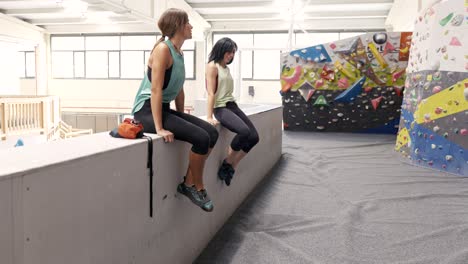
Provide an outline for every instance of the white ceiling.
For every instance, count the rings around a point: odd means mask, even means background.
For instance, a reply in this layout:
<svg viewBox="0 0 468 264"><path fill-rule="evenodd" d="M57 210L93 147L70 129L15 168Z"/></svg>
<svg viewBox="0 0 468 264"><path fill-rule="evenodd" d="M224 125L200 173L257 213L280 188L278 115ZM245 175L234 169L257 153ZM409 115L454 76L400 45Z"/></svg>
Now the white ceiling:
<svg viewBox="0 0 468 264"><path fill-rule="evenodd" d="M191 10L199 15L210 24L213 31L253 31L257 30L268 31L289 30L292 21L296 30L357 30L383 29L386 18L393 4L393 0L243 0L239 1L229 0L185 0ZM136 10L128 7L123 0L35 0L31 1L19 0L0 0L0 12L6 15L15 17L37 26L45 28L49 33L59 33L133 31L147 32L155 30L155 21L150 14L155 10ZM145 2L146 6L156 6L163 1L169 2L172 0L131 0L131 3L140 2Z"/></svg>

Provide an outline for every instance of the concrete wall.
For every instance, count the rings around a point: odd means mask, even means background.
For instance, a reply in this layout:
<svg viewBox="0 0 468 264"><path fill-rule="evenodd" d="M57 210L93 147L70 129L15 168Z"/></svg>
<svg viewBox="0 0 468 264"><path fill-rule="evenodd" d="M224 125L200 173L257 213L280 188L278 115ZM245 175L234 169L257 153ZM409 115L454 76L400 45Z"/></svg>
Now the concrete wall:
<svg viewBox="0 0 468 264"><path fill-rule="evenodd" d="M189 263L193 261L239 205L278 160L281 154L281 122L282 110L278 107L259 106L245 110L259 131L260 142L241 163L231 186L227 188L215 175L234 134L219 126L220 138L206 164L204 178L206 187L216 206L212 213L207 213L192 204L187 198L177 194L176 188L186 170L189 145L182 142L167 144L158 137L154 137L154 218L149 218L149 178L146 166L147 148L146 140L113 139L104 133L48 143L47 148L36 146L0 152L0 159L10 166L0 167L0 239L1 263L28 264L45 263L49 264L118 263Z"/></svg>
<svg viewBox="0 0 468 264"><path fill-rule="evenodd" d="M66 123L70 125L74 128L85 129L93 129L93 133L96 133L109 131L117 127L120 119L120 114L114 113L78 113L62 112L62 120Z"/></svg>
<svg viewBox="0 0 468 264"><path fill-rule="evenodd" d="M13 229L13 225L12 204L13 206L12 197L12 179L0 180L0 243L0 261L3 263L13 263Z"/></svg>

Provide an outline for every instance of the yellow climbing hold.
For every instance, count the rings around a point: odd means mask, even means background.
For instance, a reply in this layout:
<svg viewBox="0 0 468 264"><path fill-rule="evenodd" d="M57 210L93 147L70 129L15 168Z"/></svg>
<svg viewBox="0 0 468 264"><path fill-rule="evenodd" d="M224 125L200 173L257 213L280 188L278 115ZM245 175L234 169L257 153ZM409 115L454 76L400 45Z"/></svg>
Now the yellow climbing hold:
<svg viewBox="0 0 468 264"><path fill-rule="evenodd" d="M410 136L408 131L405 126L398 132L397 139L396 143L395 150L399 151L403 146L407 146L410 142Z"/></svg>
<svg viewBox="0 0 468 264"><path fill-rule="evenodd" d="M414 114L414 117L418 124L425 123L425 121L428 121L438 119L464 111L468 110L468 101L464 99L464 88L468 83L468 78L464 80L459 82L454 85L435 94L423 100L422 100ZM437 107L441 107L445 110L437 115L429 115L432 117L428 120L424 116L429 113L433 113Z"/></svg>

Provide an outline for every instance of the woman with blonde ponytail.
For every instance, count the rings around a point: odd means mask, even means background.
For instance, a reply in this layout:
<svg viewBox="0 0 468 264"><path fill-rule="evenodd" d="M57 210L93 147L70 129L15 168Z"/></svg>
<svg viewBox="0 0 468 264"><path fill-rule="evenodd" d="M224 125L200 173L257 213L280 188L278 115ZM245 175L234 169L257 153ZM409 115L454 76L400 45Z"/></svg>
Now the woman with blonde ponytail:
<svg viewBox="0 0 468 264"><path fill-rule="evenodd" d="M132 112L136 120L142 122L146 133L156 133L163 138L165 142L172 142L176 139L191 143L192 147L189 156L189 165L183 182L177 186L177 191L188 197L195 204L208 212L213 210L213 204L203 184L203 171L205 162L218 137L217 129L209 123L194 116L184 113L184 95L183 86L185 79L185 70L183 54L181 50L184 41L192 38L192 27L189 22L187 13L179 9L172 8L165 11L161 16L157 24L163 36L155 43L148 62L147 76L152 86L141 86L136 96ZM170 102L175 100L176 110L170 109Z"/></svg>

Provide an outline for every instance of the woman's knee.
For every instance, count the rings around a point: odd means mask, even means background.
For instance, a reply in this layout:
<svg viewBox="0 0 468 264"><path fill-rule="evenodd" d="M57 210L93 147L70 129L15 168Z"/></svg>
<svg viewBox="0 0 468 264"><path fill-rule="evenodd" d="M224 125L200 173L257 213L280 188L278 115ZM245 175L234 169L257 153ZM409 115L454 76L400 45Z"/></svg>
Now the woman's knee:
<svg viewBox="0 0 468 264"><path fill-rule="evenodd" d="M252 147L256 145L259 141L260 140L259 136L257 132L253 132L255 133L251 133L249 137L249 142Z"/></svg>
<svg viewBox="0 0 468 264"><path fill-rule="evenodd" d="M218 131L217 130L213 125L207 132L208 133L210 142L209 145L210 148L213 148L217 142L219 135Z"/></svg>
<svg viewBox="0 0 468 264"><path fill-rule="evenodd" d="M257 133L255 132L250 134L246 143L242 149L244 152L248 153L259 141L259 137Z"/></svg>
<svg viewBox="0 0 468 264"><path fill-rule="evenodd" d="M242 141L247 141L250 136L251 132L248 127L243 127L238 130L238 134Z"/></svg>
<svg viewBox="0 0 468 264"><path fill-rule="evenodd" d="M201 132L196 135L194 135L191 141L192 145L192 151L198 154L203 155L207 154L211 145L211 138L209 134L205 131Z"/></svg>

